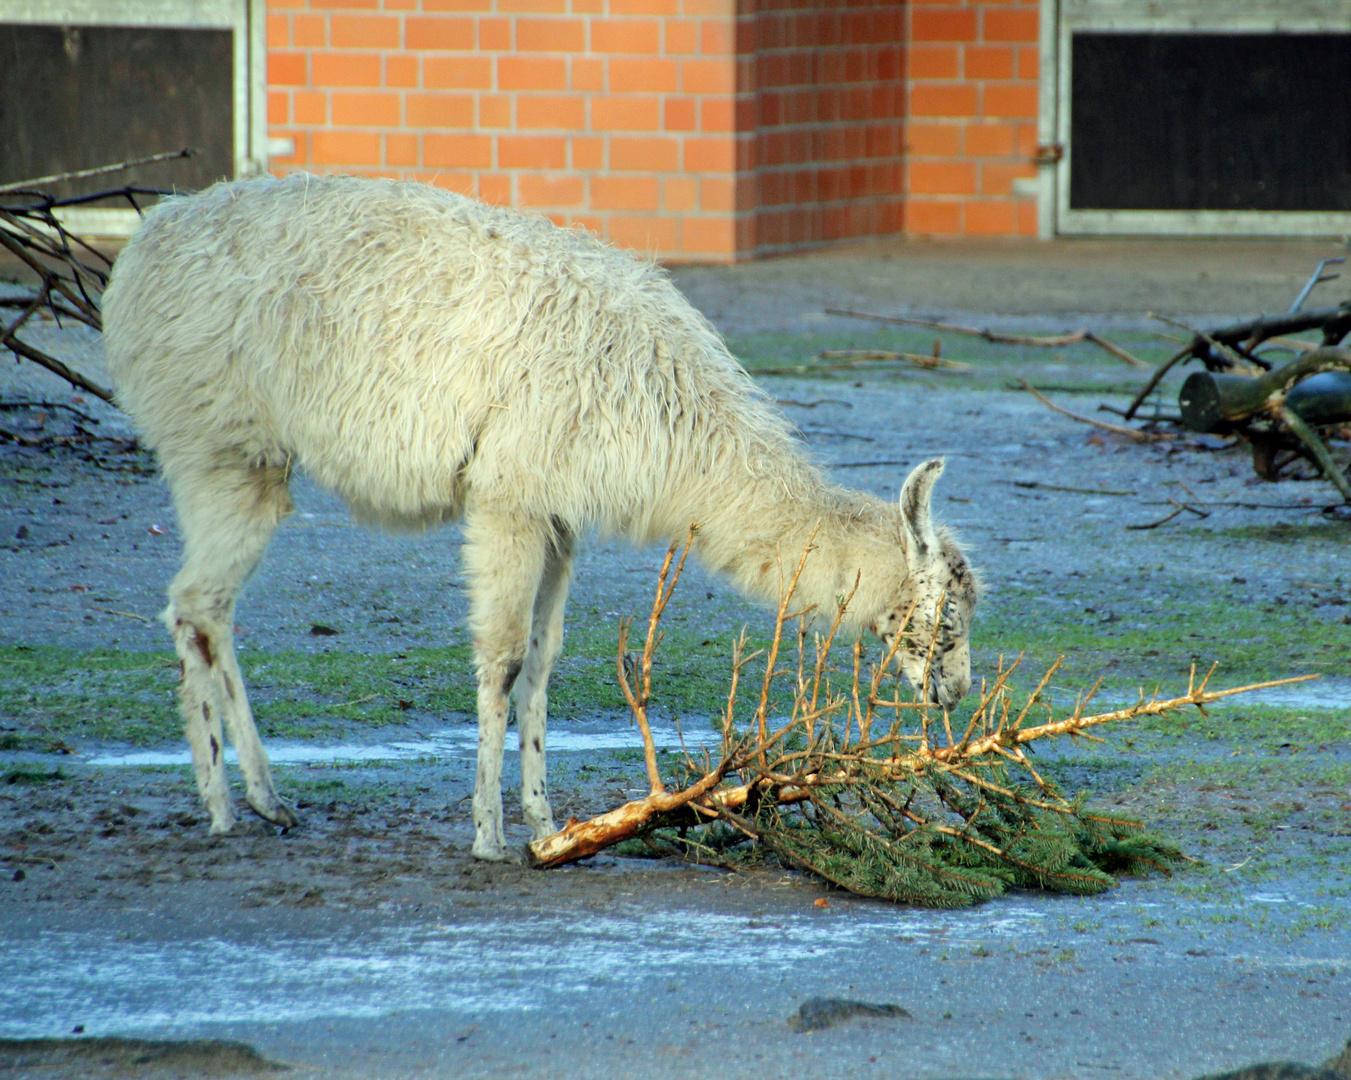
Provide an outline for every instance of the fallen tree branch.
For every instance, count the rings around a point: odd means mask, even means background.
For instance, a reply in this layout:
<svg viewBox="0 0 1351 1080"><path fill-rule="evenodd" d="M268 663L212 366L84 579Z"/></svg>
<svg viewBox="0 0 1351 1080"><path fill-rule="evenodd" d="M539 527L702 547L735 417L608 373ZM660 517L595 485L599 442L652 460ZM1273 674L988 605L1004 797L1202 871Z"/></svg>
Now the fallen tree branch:
<svg viewBox="0 0 1351 1080"><path fill-rule="evenodd" d="M1018 480L1003 481L1009 483L1018 488L1048 490L1079 494L1113 496L1133 496L1137 494L1135 490L1118 490L1074 487L1052 484L1038 481Z"/></svg>
<svg viewBox="0 0 1351 1080"><path fill-rule="evenodd" d="M177 151L160 153L146 157L98 167L23 180L0 185L0 195L23 191L31 191L39 187L123 171L144 165L179 159L187 159L197 152L189 147Z"/></svg>
<svg viewBox="0 0 1351 1080"><path fill-rule="evenodd" d="M1121 347L1109 342L1089 329L1055 335L1041 336L1020 335L902 316L886 316L839 309L827 308L825 314L896 324L913 326L977 337L991 343L1022 345L1041 347L1064 347L1082 342L1093 343L1133 366L1144 367L1148 365Z"/></svg>
<svg viewBox="0 0 1351 1080"><path fill-rule="evenodd" d="M1086 894L1110 888L1119 869L1160 870L1186 858L1176 847L1144 832L1138 823L1087 809L1082 796L1069 799L1035 769L1024 748L1037 740L1060 737L1093 739L1096 726L1188 707L1201 708L1235 694L1303 681L1311 675L1213 691L1193 670L1185 693L1166 698L1141 696L1133 705L1089 714L1095 687L1080 696L1068 718L1056 719L1042 698L1061 661L1054 663L1018 709L1008 683L1018 663L1001 667L962 725L903 694L889 654L864 671L861 643L855 642L843 686L832 685L831 646L851 598L842 598L828 633L816 635L811 656L805 622L797 632L797 663L779 666L779 650L788 620L804 616L789 609L807 553L784 585L758 696L746 716L736 697L746 657L744 635L735 647L718 761L684 759L688 779L677 792L663 789L586 821L570 820L563 830L530 844L529 859L538 867L558 866L662 827L678 826L680 835L657 844L662 851L707 849L685 831L720 821L792 864L861 895L935 906L957 906L996 896L1015 885ZM776 679L793 682L792 708L771 705ZM666 580L674 545L660 576L654 612L665 606L675 579ZM645 687L628 685L630 707L647 705ZM620 665L621 685L651 665ZM661 640L653 618L649 623L649 647ZM1045 722L1029 722L1044 709Z"/></svg>
<svg viewBox="0 0 1351 1080"><path fill-rule="evenodd" d="M1273 414L1281 409L1296 386L1315 375L1351 371L1351 348L1320 347L1306 352L1291 362L1255 377L1197 371L1189 376L1181 388L1179 399L1183 423L1194 431L1210 432L1226 424L1264 414Z"/></svg>
<svg viewBox="0 0 1351 1080"><path fill-rule="evenodd" d="M45 368L71 384L92 394L110 404L116 404L112 391L94 382L55 358L19 340L12 339L5 342L4 347L12 352Z"/></svg>
<svg viewBox="0 0 1351 1080"><path fill-rule="evenodd" d="M1086 417L1063 408L1053 403L1025 380L1019 380L1021 386L1053 411L1072 419L1110 432L1128 437L1139 442L1157 441L1172 438L1169 434L1146 432Z"/></svg>
<svg viewBox="0 0 1351 1080"><path fill-rule="evenodd" d="M1201 510L1190 504L1178 502L1168 498L1167 503L1175 508L1173 512L1160 519L1152 522L1139 524L1127 524L1124 528L1136 531L1149 530L1162 525L1174 519L1184 512L1189 512L1198 517L1205 518L1210 516L1209 512Z"/></svg>
<svg viewBox="0 0 1351 1080"><path fill-rule="evenodd" d="M964 362L948 360L940 356L875 349L826 349L817 354L822 358L831 360L842 359L854 359L862 361L893 361L909 363L923 368L962 371L971 370L972 365Z"/></svg>
<svg viewBox="0 0 1351 1080"><path fill-rule="evenodd" d="M34 200L22 205L0 205L0 245L31 271L37 281L29 295L0 299L0 307L22 309L17 317L0 326L0 348L8 349L15 357L35 362L78 388L114 404L112 392L19 337L36 311L46 308L59 322L64 318L79 321L97 331L103 330L99 304L111 264L111 258L65 228L57 212L63 209L119 197L139 211L137 196L169 194L163 191L129 185L119 189L59 199L37 190L51 184L127 170L138 166L187 158L195 151L184 149L82 170L19 181L0 186L0 195L19 195Z"/></svg>
<svg viewBox="0 0 1351 1080"><path fill-rule="evenodd" d="M1209 371L1223 371L1233 368L1233 360L1226 350L1235 349L1243 359L1263 368L1270 368L1270 364L1253 354L1253 350L1264 343L1286 339L1288 335L1315 330L1323 332L1322 346L1337 345L1351 330L1351 300L1338 307L1260 317L1204 332L1167 318L1159 320L1186 329L1190 337L1185 345L1158 367L1127 408L1125 418L1130 419L1168 371L1177 364L1193 358L1201 359ZM1220 351L1218 357L1212 349L1212 345Z"/></svg>
<svg viewBox="0 0 1351 1080"><path fill-rule="evenodd" d="M1326 479L1335 487L1346 503L1351 504L1351 483L1332 457L1326 446L1313 429L1300 415L1286 405L1281 405L1277 414L1285 425L1300 441L1309 452Z"/></svg>

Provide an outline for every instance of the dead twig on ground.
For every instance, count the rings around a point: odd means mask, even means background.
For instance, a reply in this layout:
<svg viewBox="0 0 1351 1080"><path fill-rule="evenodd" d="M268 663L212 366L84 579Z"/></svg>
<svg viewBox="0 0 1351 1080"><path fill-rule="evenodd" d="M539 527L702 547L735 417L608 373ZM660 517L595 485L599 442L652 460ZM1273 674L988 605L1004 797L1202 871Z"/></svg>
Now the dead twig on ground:
<svg viewBox="0 0 1351 1080"><path fill-rule="evenodd" d="M1018 480L1004 481L1018 488L1048 490L1079 494L1113 496L1133 496L1138 493L1133 490L1119 490L1075 487L1052 484L1038 481Z"/></svg>
<svg viewBox="0 0 1351 1080"><path fill-rule="evenodd" d="M139 614L94 605L90 605L91 609L100 612L131 619L145 623L149 623L153 620ZM350 703L341 703L344 704L352 704Z"/></svg>
<svg viewBox="0 0 1351 1080"><path fill-rule="evenodd" d="M880 364L897 363L929 369L941 369L959 371L970 370L970 365L925 355L875 350L860 349L856 350L826 350L817 355L828 362L814 361L810 363L769 367L757 367L752 370L754 375L797 375L875 367Z"/></svg>
<svg viewBox="0 0 1351 1080"><path fill-rule="evenodd" d="M1025 380L1019 380L1021 386L1053 411L1079 422L1130 438L1138 442L1155 441L1172 438L1171 434L1147 432L1086 417L1063 408L1052 402Z"/></svg>
<svg viewBox="0 0 1351 1080"><path fill-rule="evenodd" d="M876 349L828 349L816 354L821 358L829 360L850 359L862 361L889 361L902 362L925 368L961 371L971 370L972 365L964 362L948 360L940 356Z"/></svg>
<svg viewBox="0 0 1351 1080"><path fill-rule="evenodd" d="M1210 516L1209 512L1201 510L1189 504L1179 503L1169 498L1166 503L1176 508L1164 517L1152 522L1137 524L1128 524L1124 527L1129 530L1139 531L1153 529L1173 520L1184 512L1189 512L1201 518L1205 518Z"/></svg>
<svg viewBox="0 0 1351 1080"><path fill-rule="evenodd" d="M780 399L775 399L776 404L807 409L813 409L825 404L831 404L840 406L844 408L853 408L852 403L839 399L826 398L810 401L801 401L793 399Z"/></svg>
<svg viewBox="0 0 1351 1080"><path fill-rule="evenodd" d="M1048 347L1064 347L1082 342L1092 343L1135 367L1148 367L1146 363L1119 346L1104 339L1093 331L1082 330L1055 335L1038 336L1022 335L901 316L890 316L827 308L826 313L832 315L911 326L977 337L991 343Z"/></svg>

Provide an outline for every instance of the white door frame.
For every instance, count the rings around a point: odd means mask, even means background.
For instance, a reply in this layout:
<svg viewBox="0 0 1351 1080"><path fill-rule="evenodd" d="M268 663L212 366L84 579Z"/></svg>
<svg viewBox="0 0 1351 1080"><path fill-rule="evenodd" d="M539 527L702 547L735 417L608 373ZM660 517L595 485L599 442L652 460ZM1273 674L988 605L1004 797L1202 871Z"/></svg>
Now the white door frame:
<svg viewBox="0 0 1351 1080"><path fill-rule="evenodd" d="M1345 236L1351 233L1351 212L1076 210L1069 206L1069 174L1074 156L1070 130L1071 34L1077 30L1113 31L1310 32L1351 32L1351 5L1344 0L1040 0L1040 31L1039 142L1039 233L1044 239L1055 235L1204 235Z"/></svg>

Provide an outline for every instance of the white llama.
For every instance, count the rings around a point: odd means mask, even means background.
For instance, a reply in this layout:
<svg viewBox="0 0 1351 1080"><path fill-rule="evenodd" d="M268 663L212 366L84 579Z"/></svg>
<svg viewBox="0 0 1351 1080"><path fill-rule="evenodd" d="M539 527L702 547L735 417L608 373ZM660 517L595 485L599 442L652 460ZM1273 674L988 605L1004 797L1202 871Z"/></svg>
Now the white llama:
<svg viewBox="0 0 1351 1080"><path fill-rule="evenodd" d="M277 796L231 643L235 598L291 504L287 482L297 466L345 498L356 517L389 527L422 529L462 515L478 693L479 742L474 800L475 856L505 859L500 780L510 694L517 700L524 816L535 839L556 831L546 791L544 754L548 679L560 647L575 540L589 526L642 543L681 536L697 521L697 556L754 598L778 601L780 556L793 560L816 529L815 551L800 581L800 598L827 613L859 580L848 621L889 641L913 604L922 615L900 651L906 676L919 684L929 656L928 698L950 708L970 688L968 636L976 583L953 539L930 523L930 496L943 462L927 461L909 474L897 504L830 485L804 457L788 428L707 324L659 270L574 231L416 183L299 175L224 184L156 206L119 258L103 302L107 357L119 399L156 451L179 515L186 552L163 615L183 664L180 706L213 834L235 824L222 757L222 724L238 751L250 808L281 827L298 823L293 810ZM940 597L944 603L937 642L930 631Z"/></svg>

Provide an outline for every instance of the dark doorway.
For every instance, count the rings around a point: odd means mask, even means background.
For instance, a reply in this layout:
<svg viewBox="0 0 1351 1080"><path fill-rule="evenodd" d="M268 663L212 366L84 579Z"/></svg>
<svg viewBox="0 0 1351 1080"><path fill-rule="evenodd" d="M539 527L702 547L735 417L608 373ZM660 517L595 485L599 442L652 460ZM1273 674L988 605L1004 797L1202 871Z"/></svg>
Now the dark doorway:
<svg viewBox="0 0 1351 1080"><path fill-rule="evenodd" d="M1351 211L1351 35L1314 33L1103 33L1072 34L1070 207L1076 210Z"/></svg>
<svg viewBox="0 0 1351 1080"><path fill-rule="evenodd" d="M198 151L194 157L70 183L49 190L62 197L131 184L193 191L234 174L234 74L233 31L226 29L204 29L0 24L0 184L73 171L190 147Z"/></svg>

